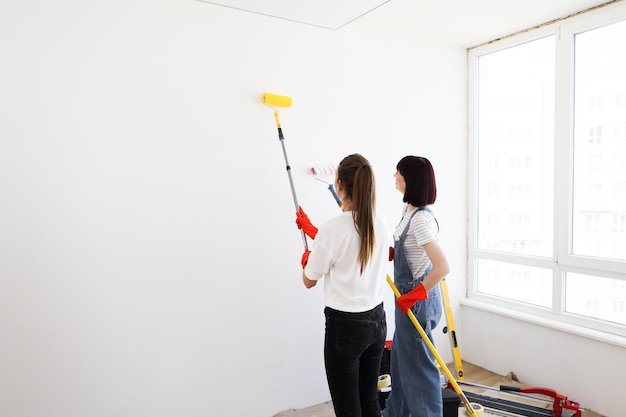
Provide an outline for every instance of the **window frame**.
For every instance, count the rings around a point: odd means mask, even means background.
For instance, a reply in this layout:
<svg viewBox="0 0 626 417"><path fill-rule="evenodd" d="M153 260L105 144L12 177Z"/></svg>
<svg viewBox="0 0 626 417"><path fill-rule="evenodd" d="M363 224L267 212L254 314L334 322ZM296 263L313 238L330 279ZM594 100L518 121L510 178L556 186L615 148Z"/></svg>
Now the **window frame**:
<svg viewBox="0 0 626 417"><path fill-rule="evenodd" d="M573 206L572 191L574 127L574 64L575 36L584 32L626 20L626 4L613 4L552 23L468 49L467 60L468 82L468 277L467 300L470 304L549 325L574 332L588 335L595 331L595 338L608 339L626 347L626 326L579 316L565 311L565 278L567 273L584 274L626 281L626 262L576 255L572 254ZM478 209L479 205L478 180L478 63L481 56L540 39L549 36L555 36L554 158L553 233L553 253L551 258L491 251L478 248ZM498 261L552 270L552 308L544 308L477 292L477 264L480 259Z"/></svg>

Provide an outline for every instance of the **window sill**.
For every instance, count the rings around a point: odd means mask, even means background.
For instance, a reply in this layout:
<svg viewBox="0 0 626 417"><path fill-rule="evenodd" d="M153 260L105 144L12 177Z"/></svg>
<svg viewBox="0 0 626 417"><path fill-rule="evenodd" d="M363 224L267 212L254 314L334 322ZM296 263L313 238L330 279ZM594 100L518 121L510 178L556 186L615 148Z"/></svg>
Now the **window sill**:
<svg viewBox="0 0 626 417"><path fill-rule="evenodd" d="M562 322L552 319L523 312L481 301L469 299L461 299L460 304L467 307L485 311L507 317L554 329L560 331L624 348L626 348L626 337L584 327L573 324Z"/></svg>

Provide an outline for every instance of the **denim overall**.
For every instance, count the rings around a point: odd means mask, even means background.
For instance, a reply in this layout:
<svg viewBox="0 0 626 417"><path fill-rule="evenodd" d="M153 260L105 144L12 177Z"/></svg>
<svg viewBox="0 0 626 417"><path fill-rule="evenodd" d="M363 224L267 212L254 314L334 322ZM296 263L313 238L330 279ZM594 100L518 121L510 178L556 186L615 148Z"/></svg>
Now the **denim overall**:
<svg viewBox="0 0 626 417"><path fill-rule="evenodd" d="M407 314L403 313L396 305L395 310L395 328L390 359L392 389L383 412L384 417L442 417L442 398L439 371L435 363L434 357ZM409 293L423 280L432 268L432 263L422 276L414 280L406 255L404 244L413 216L420 210L430 211L426 207L415 210L402 234L395 243L394 252L394 282L401 294ZM442 315L441 289L437 286L428 293L428 299L416 303L411 309L430 340L434 343L431 332L437 325Z"/></svg>

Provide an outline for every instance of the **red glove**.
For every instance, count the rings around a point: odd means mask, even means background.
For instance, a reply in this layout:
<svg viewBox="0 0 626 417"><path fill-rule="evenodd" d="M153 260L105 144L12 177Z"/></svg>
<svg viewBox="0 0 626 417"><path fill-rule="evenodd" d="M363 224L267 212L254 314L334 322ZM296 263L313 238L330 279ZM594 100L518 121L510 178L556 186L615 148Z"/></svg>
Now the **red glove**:
<svg viewBox="0 0 626 417"><path fill-rule="evenodd" d="M394 259L394 247L390 246L389 249L389 260L391 263Z"/></svg>
<svg viewBox="0 0 626 417"><path fill-rule="evenodd" d="M401 296L397 298L396 303L400 310L407 313L410 308L416 304L416 302L421 301L427 299L428 295L422 283L420 282L417 287L408 293Z"/></svg>
<svg viewBox="0 0 626 417"><path fill-rule="evenodd" d="M298 229L302 229L305 233L308 236L312 239L314 239L319 229L312 225L308 217L300 206L299 209L296 213L296 222Z"/></svg>
<svg viewBox="0 0 626 417"><path fill-rule="evenodd" d="M304 251L301 261L302 267L304 269L308 262L309 254L310 256L311 251L307 249L307 250Z"/></svg>

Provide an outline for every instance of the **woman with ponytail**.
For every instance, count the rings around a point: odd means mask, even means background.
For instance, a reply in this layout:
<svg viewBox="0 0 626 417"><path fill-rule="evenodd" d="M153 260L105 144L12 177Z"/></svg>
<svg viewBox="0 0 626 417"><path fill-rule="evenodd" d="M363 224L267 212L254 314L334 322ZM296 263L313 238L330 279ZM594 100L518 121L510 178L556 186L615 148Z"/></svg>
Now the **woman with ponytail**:
<svg viewBox="0 0 626 417"><path fill-rule="evenodd" d="M304 285L308 288L314 287L320 279L324 278L324 290L326 326L324 348L324 355L327 379L336 417L377 417L381 416L377 385L387 331L383 300L389 263L389 251L391 236L381 219L377 218L375 209L376 201L375 178L369 161L359 154L353 154L344 158L338 166L335 188L343 204L343 213L327 222L318 229L313 226L302 209L298 210L296 223L310 237L314 239L312 250L304 253L302 259Z"/></svg>

